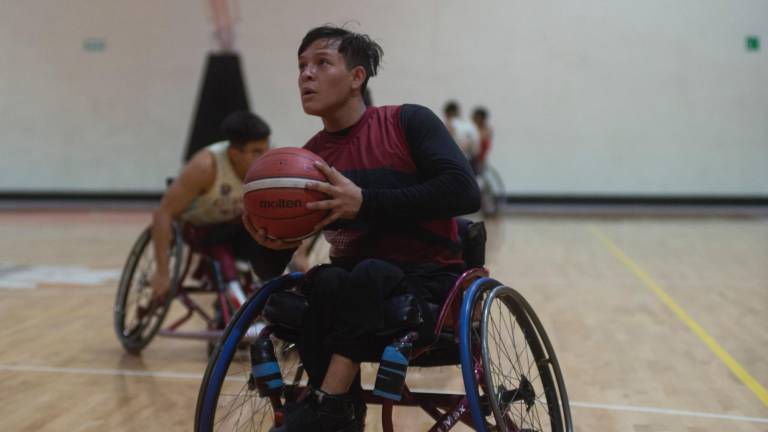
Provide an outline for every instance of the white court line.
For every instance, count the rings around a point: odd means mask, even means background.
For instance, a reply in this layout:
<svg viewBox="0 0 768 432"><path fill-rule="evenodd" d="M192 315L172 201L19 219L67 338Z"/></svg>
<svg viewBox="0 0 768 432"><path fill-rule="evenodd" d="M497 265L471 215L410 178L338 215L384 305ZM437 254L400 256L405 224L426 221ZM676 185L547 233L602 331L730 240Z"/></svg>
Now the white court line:
<svg viewBox="0 0 768 432"><path fill-rule="evenodd" d="M72 368L40 366L6 365L0 364L0 371L57 373L68 374L94 375L161 378L176 379L201 380L203 374L155 371L142 371L123 369ZM571 401L570 405L575 408L598 409L625 412L635 412L715 419L759 423L768 423L768 418L740 416L659 408L649 407L639 407L624 405L614 405ZM424 392L441 393L446 393L442 390L417 389Z"/></svg>
<svg viewBox="0 0 768 432"><path fill-rule="evenodd" d="M158 371L144 371L124 369L106 369L84 368L68 368L41 366L5 365L0 365L0 371L34 372L70 374L93 375L120 376L133 377L147 377L160 378L198 380L202 380L202 374Z"/></svg>
<svg viewBox="0 0 768 432"><path fill-rule="evenodd" d="M33 289L42 284L58 284L79 286L84 285L93 286L119 280L121 269L95 269L79 266L44 265L37 266L17 265L11 263L0 263L0 288L9 289Z"/></svg>
<svg viewBox="0 0 768 432"><path fill-rule="evenodd" d="M616 411L649 413L704 418L708 418L724 420L730 420L763 423L768 423L768 418L752 417L718 414L658 408L648 407L638 407L623 405L613 405L593 403L577 402L570 402L571 407L594 409L599 409Z"/></svg>

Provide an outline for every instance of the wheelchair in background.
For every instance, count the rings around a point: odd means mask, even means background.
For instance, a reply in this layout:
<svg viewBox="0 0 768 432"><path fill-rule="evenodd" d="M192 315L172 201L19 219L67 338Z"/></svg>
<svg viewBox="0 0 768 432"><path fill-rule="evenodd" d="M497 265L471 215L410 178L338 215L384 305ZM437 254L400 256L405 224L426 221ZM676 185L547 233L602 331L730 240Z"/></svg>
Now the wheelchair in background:
<svg viewBox="0 0 768 432"><path fill-rule="evenodd" d="M117 337L124 349L130 354L139 354L152 340L157 333L164 336L204 340L208 341L208 352L210 356L225 327L235 314L248 295L259 288L259 281L252 275L249 264L236 262L234 256L221 248L197 246L188 239L195 234L174 223L169 251L169 272L171 285L169 293L161 304L151 307L152 290L150 280L156 268L156 264L150 226L142 232L132 247L121 275L114 307L114 326ZM185 313L165 328L161 328L174 298L184 307ZM205 324L205 330L180 330L181 326L194 316L200 317ZM234 266L238 273L236 284L223 280L222 265ZM213 312L203 306L194 298L194 294L214 295Z"/></svg>
<svg viewBox="0 0 768 432"><path fill-rule="evenodd" d="M418 346L416 328L423 323L422 309L411 293L390 298L383 307L384 316L376 335L389 337L395 346L413 346L403 358L405 366L425 367L460 365L465 393L449 394L411 390L403 380L397 390L376 388L362 391L365 403L382 405L382 427L385 432L393 432L393 406L421 407L436 422L429 431L447 431L460 422L478 431L573 431L566 388L554 349L531 305L515 290L489 277L488 271L484 268L484 229L480 222L469 226L469 234L482 230L482 250L464 248L468 269L456 282L442 305L428 305L435 319L433 337L429 344ZM307 304L296 288L304 275L295 271L267 283L250 297L228 325L208 364L199 392L195 416L195 430L199 432L248 430L265 431L283 422L286 406L301 399L308 391L304 372L296 351L278 353L270 352L272 342L291 343L297 340L302 309ZM256 336L250 330L256 321L268 323ZM383 359L390 373L397 356Z"/></svg>
<svg viewBox="0 0 768 432"><path fill-rule="evenodd" d="M481 213L486 217L493 217L497 215L503 206L507 198L505 187L500 174L493 166L486 162L480 167L476 168L476 179L481 197Z"/></svg>

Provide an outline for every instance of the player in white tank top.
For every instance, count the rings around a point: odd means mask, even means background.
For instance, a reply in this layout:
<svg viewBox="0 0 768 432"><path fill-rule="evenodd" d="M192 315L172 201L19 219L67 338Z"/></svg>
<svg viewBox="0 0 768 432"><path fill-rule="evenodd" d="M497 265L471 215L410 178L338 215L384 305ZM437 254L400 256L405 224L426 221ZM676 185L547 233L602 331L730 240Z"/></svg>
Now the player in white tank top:
<svg viewBox="0 0 768 432"><path fill-rule="evenodd" d="M180 217L184 221L196 225L205 225L228 222L238 217L242 212L243 179L236 173L233 167L227 150L230 146L229 142L224 141L207 146L203 151L207 151L213 155L216 174L214 182L207 192L196 197Z"/></svg>
<svg viewBox="0 0 768 432"><path fill-rule="evenodd" d="M230 114L221 125L228 141L214 144L198 151L183 168L180 174L173 182L163 196L160 206L153 214L152 235L156 260L156 271L150 280L153 291L153 304L164 298L170 287L170 278L168 266L168 247L171 237L171 221L180 220L196 225L208 225L231 221L238 218L242 210L242 183L246 173L252 162L269 149L270 128L262 119L251 113L243 111Z"/></svg>

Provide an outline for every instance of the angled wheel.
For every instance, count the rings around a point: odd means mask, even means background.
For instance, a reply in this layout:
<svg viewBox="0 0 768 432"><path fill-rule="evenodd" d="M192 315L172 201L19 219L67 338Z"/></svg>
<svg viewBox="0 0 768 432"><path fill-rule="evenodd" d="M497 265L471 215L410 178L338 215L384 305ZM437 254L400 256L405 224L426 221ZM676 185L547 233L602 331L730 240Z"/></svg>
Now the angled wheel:
<svg viewBox="0 0 768 432"><path fill-rule="evenodd" d="M501 206L506 198L506 194L503 183L499 174L492 166L487 165L478 179L481 196L481 211L484 216L491 217L497 215Z"/></svg>
<svg viewBox="0 0 768 432"><path fill-rule="evenodd" d="M459 319L459 341L461 369L465 390L469 405L470 414L476 430L480 432L495 432L503 429L498 428L489 403L489 393L486 389L482 373L482 337L480 324L482 315L482 306L491 289L501 285L498 281L490 278L480 278L471 284L464 294Z"/></svg>
<svg viewBox="0 0 768 432"><path fill-rule="evenodd" d="M148 307L152 296L152 289L150 285L150 279L156 268L155 254L151 236L151 227L146 228L135 242L126 261L120 280L114 307L114 328L119 341L127 352L137 355L153 338L162 324L172 300L175 295L181 272L183 245L175 225L169 251L169 273L171 277L171 286L170 291L163 304L159 305L153 309Z"/></svg>
<svg viewBox="0 0 768 432"><path fill-rule="evenodd" d="M195 431L268 431L275 423L274 405L293 402L299 393L295 391L303 375L296 350L283 350L280 343L275 343L277 360L285 387L283 394L275 399L260 396L251 376L252 370L250 351L246 349L240 349L249 343L263 327L261 313L270 294L291 284L295 283L301 275L293 273L271 281L250 297L231 320L210 358L199 392L195 417Z"/></svg>
<svg viewBox="0 0 768 432"><path fill-rule="evenodd" d="M509 431L568 431L572 430L571 418L566 390L557 358L549 340L533 310L521 295L511 288L504 286L499 286L489 291L483 300L482 315L480 323L482 368L484 385L494 419L500 430Z"/></svg>

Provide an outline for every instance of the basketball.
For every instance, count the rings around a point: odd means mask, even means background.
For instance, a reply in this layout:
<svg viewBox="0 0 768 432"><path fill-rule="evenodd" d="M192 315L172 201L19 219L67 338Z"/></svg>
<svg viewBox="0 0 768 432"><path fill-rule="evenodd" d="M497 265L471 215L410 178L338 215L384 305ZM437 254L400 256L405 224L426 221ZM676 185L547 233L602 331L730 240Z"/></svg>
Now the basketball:
<svg viewBox="0 0 768 432"><path fill-rule="evenodd" d="M270 150L253 162L246 175L243 199L244 211L254 226L264 229L268 237L275 239L296 240L308 237L314 233L314 226L321 221L330 213L326 210L312 211L306 209L306 203L328 199L328 195L318 191L309 190L304 187L308 181L328 182L325 176L314 164L315 161L323 161L320 157L307 150L299 148L279 148Z"/></svg>

